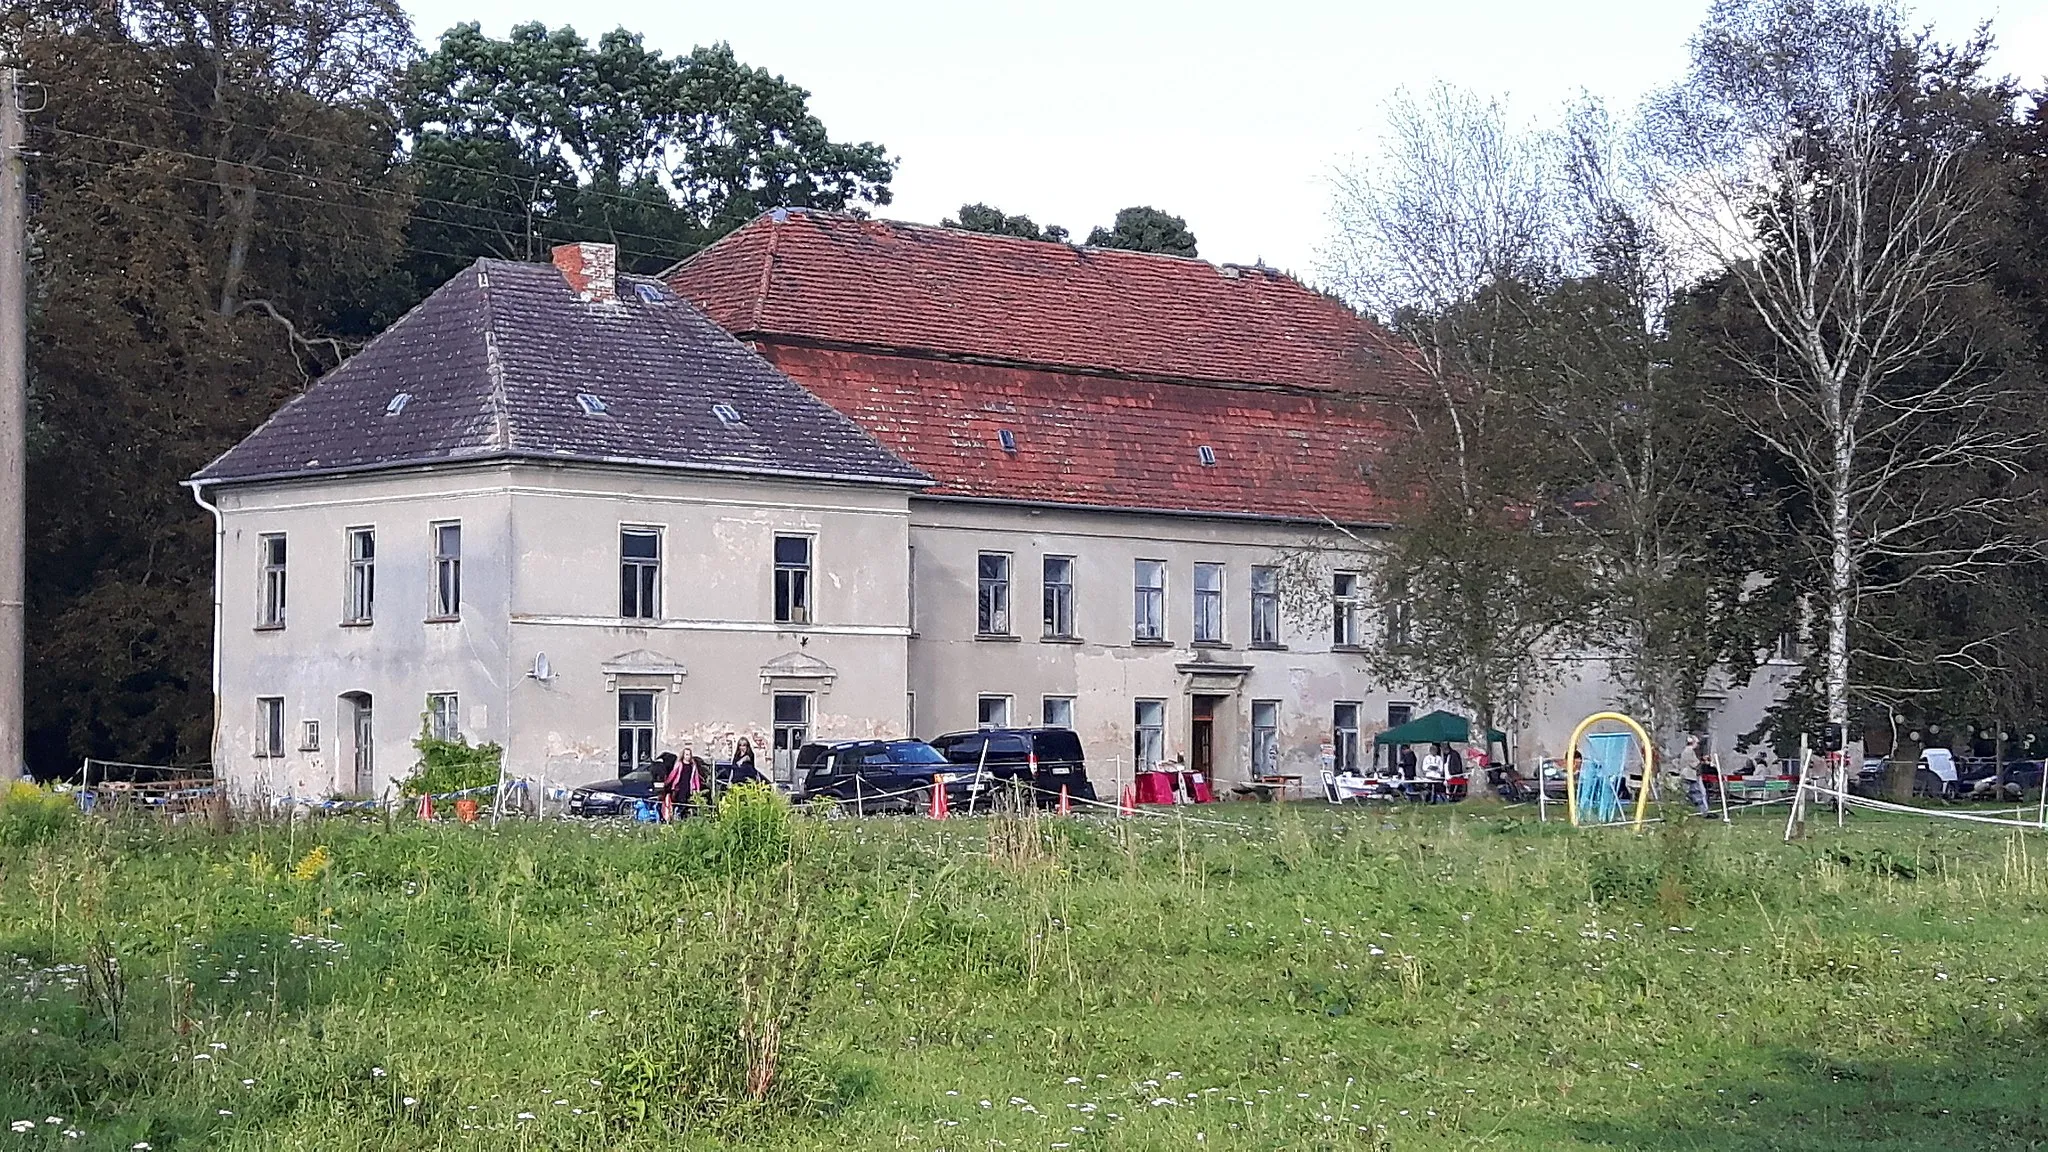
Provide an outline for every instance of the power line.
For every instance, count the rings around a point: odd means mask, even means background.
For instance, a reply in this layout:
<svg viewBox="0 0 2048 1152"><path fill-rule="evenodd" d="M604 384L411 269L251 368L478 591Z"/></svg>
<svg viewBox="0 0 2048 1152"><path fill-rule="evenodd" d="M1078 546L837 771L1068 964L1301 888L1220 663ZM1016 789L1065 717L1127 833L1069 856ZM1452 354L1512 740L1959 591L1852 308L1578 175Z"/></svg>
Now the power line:
<svg viewBox="0 0 2048 1152"><path fill-rule="evenodd" d="M524 226L529 222L519 214L485 206L370 187L354 181L332 180L326 182L345 185L371 198L383 198L389 204L427 204L443 206L464 212L520 221ZM130 148L143 152L212 164L223 163L221 159L170 147L76 131L51 125L46 130L63 136ZM297 182L320 182L320 178L305 173L271 168L242 162L227 161L242 171L261 173ZM689 242L608 227L606 232L615 237L635 239L666 247L690 247ZM263 195L327 204L345 204L339 200L315 198L265 188ZM477 226L436 218L436 222L468 227ZM219 187L219 181L200 178L199 183Z"/></svg>

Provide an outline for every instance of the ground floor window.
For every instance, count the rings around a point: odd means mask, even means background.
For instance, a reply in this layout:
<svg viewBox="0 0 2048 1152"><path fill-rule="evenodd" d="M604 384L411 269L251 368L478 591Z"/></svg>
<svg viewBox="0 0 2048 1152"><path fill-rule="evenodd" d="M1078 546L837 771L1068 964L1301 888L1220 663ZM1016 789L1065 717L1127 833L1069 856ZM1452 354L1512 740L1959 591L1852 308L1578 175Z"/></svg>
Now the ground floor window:
<svg viewBox="0 0 2048 1152"><path fill-rule="evenodd" d="M1134 712L1135 734L1134 761L1137 771L1152 771L1165 757L1165 701L1141 699L1135 702Z"/></svg>
<svg viewBox="0 0 2048 1152"><path fill-rule="evenodd" d="M1067 696L1044 696L1042 700L1041 722L1044 726L1073 729L1074 725L1075 698Z"/></svg>
<svg viewBox="0 0 2048 1152"><path fill-rule="evenodd" d="M1010 697L999 695L984 695L978 698L978 708L977 723L979 728L1005 728L1010 726Z"/></svg>
<svg viewBox="0 0 2048 1152"><path fill-rule="evenodd" d="M773 697L772 734L773 766L777 779L787 781L793 779L793 768L797 751L808 741L811 718L811 697L807 694L778 694Z"/></svg>
<svg viewBox="0 0 2048 1152"><path fill-rule="evenodd" d="M656 693L651 691L619 691L618 696L618 774L622 777L632 772L647 768L653 760L656 725Z"/></svg>
<svg viewBox="0 0 2048 1152"><path fill-rule="evenodd" d="M1251 705L1251 760L1254 776L1269 776L1277 774L1277 750L1279 702L1271 700L1254 700Z"/></svg>
<svg viewBox="0 0 2048 1152"><path fill-rule="evenodd" d="M458 716L458 696L453 693L434 693L427 697L427 725L429 734L435 741L454 741L460 739Z"/></svg>
<svg viewBox="0 0 2048 1152"><path fill-rule="evenodd" d="M1360 704L1352 702L1338 702L1333 707L1333 742L1335 771L1341 774L1358 772L1359 762L1359 722Z"/></svg>
<svg viewBox="0 0 2048 1152"><path fill-rule="evenodd" d="M263 757L282 757L285 753L285 700L281 697L259 697L257 701L259 714L259 726L256 745L256 755Z"/></svg>

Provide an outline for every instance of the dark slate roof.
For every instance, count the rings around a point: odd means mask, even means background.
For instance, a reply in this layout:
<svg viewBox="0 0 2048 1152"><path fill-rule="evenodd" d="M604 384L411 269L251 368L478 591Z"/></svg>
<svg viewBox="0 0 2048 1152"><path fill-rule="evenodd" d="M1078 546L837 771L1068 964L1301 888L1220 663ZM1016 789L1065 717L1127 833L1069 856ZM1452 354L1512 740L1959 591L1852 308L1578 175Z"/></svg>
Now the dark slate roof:
<svg viewBox="0 0 2048 1152"><path fill-rule="evenodd" d="M481 260L442 287L192 479L201 484L488 459L537 458L921 485L929 479L652 279L622 277L618 301L583 302L553 265ZM712 410L721 402L735 408L743 424L729 428ZM585 392L602 400L603 414L587 415L577 397ZM397 413L386 410L401 392L411 397Z"/></svg>

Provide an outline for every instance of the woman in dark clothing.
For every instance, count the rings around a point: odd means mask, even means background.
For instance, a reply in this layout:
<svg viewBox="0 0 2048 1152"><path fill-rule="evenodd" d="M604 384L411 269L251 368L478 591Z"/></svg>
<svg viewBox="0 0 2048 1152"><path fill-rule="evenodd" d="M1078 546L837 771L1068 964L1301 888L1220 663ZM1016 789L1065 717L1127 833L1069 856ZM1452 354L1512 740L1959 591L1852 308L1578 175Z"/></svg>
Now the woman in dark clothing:
<svg viewBox="0 0 2048 1152"><path fill-rule="evenodd" d="M738 740L735 749L732 768L732 783L761 781L763 778L756 767L754 754L751 743L743 737Z"/></svg>

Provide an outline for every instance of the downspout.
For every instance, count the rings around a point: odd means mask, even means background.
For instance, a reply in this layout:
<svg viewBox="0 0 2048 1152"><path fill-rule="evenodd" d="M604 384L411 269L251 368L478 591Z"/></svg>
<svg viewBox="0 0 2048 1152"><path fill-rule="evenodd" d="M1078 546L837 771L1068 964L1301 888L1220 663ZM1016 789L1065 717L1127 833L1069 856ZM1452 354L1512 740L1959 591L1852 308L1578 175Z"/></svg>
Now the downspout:
<svg viewBox="0 0 2048 1152"><path fill-rule="evenodd" d="M221 695L223 662L221 641L223 616L222 577L224 557L224 522L219 505L207 501L203 486L195 482L190 485L196 503L212 515L214 523L215 546L214 551L212 621L212 658L211 679L213 722L208 754L217 782L221 780L221 768L219 764L222 715Z"/></svg>

